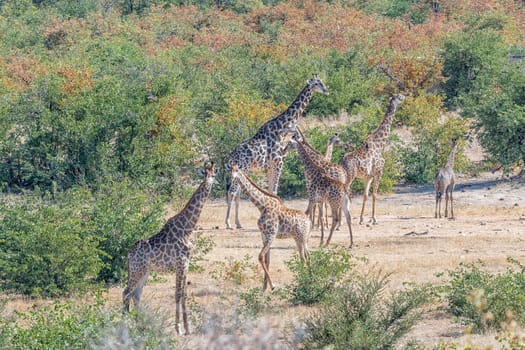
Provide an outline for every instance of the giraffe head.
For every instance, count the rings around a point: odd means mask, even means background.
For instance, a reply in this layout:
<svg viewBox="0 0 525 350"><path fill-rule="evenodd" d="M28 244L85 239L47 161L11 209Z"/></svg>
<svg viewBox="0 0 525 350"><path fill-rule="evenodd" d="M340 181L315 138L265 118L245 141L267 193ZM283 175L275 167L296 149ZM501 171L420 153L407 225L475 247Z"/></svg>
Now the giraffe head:
<svg viewBox="0 0 525 350"><path fill-rule="evenodd" d="M298 126L295 131L292 135L290 142L293 146L296 146L297 143L300 143L304 141L304 135L302 131Z"/></svg>
<svg viewBox="0 0 525 350"><path fill-rule="evenodd" d="M396 107L405 100L408 96L408 95L401 93L397 93L399 94L392 94L391 97L391 103Z"/></svg>
<svg viewBox="0 0 525 350"><path fill-rule="evenodd" d="M318 76L317 74L314 74L312 78L311 79L307 81L308 86L312 89L312 91L321 93L327 95L329 94L328 90L322 81Z"/></svg>
<svg viewBox="0 0 525 350"><path fill-rule="evenodd" d="M241 169L240 171L239 167L237 163L232 163L231 165L230 163L228 167L231 175L232 180L233 180L237 179L240 175Z"/></svg>
<svg viewBox="0 0 525 350"><path fill-rule="evenodd" d="M204 167L204 168L199 169L199 175L204 177L206 182L209 184L207 185L212 185L218 172L215 166L214 162L212 162L207 165L206 163Z"/></svg>
<svg viewBox="0 0 525 350"><path fill-rule="evenodd" d="M338 135L338 133L335 133L329 140L329 144L340 147L345 147L345 145L341 140Z"/></svg>

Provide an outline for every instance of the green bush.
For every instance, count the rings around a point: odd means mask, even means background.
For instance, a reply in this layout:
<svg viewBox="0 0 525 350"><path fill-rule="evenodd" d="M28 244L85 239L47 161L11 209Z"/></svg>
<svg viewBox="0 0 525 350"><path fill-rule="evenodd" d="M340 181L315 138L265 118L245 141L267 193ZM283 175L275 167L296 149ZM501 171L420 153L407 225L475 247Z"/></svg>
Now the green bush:
<svg viewBox="0 0 525 350"><path fill-rule="evenodd" d="M55 198L41 197L37 194L3 198L0 202L2 217L0 224L0 288L32 296L51 296L66 295L77 291L82 292L88 290L94 281L115 282L123 280L126 275L126 257L128 248L137 240L157 232L160 227L162 210L159 203L145 193L133 188L128 181L108 184L101 191L94 193L88 190L77 188L55 194Z"/></svg>
<svg viewBox="0 0 525 350"><path fill-rule="evenodd" d="M212 278L217 280L233 282L236 285L243 285L250 280L255 280L257 273L257 265L254 264L252 257L247 253L242 259L238 260L231 256L226 258L225 261L220 261L215 264L215 268L210 273Z"/></svg>
<svg viewBox="0 0 525 350"><path fill-rule="evenodd" d="M408 333L419 317L420 313L418 309L427 301L427 294L419 288L410 289L394 292L388 297L383 294L388 282L388 274L376 273L378 274L357 274L353 276L333 292L321 305L320 311L306 322L306 330L307 334L305 345L307 349L322 349L328 346L333 349L395 349L399 340Z"/></svg>
<svg viewBox="0 0 525 350"><path fill-rule="evenodd" d="M264 310L268 308L271 298L269 294L265 294L260 288L252 288L240 292L239 296L242 303L239 311L244 314L250 317L254 317L260 315Z"/></svg>
<svg viewBox="0 0 525 350"><path fill-rule="evenodd" d="M323 248L310 252L308 264L304 264L296 253L292 260L286 261L286 265L291 271L293 275L293 280L292 284L286 286L285 291L291 302L295 304L312 304L320 302L326 299L335 289L342 280L352 269L351 259L352 257L347 248L341 247L335 248Z"/></svg>
<svg viewBox="0 0 525 350"><path fill-rule="evenodd" d="M189 271L198 272L205 270L200 264L202 262L207 260L203 257L212 250L216 245L216 244L212 237L206 236L201 232L194 232L194 238L192 242L193 246L191 254L191 259L189 267Z"/></svg>
<svg viewBox="0 0 525 350"><path fill-rule="evenodd" d="M122 349L122 345L128 348L155 349L172 349L175 342L167 330L167 324L162 315L152 313L142 309L132 313L130 317L122 318L121 308L108 307L107 300L97 297L92 301L90 300L84 303L69 301L62 302L56 301L51 305L24 312L20 312L8 319L0 317L0 348L17 350L34 349L48 349L52 350L71 349Z"/></svg>
<svg viewBox="0 0 525 350"><path fill-rule="evenodd" d="M515 320L521 325L525 325L525 266L512 259L508 260L514 264L514 268L508 267L505 273L493 274L485 271L483 262L463 264L455 270L447 271L451 281L443 287L444 295L444 300L448 302L450 312L472 327L473 331L480 332L494 328L498 329L507 319L510 312Z"/></svg>
<svg viewBox="0 0 525 350"><path fill-rule="evenodd" d="M97 280L113 283L125 280L127 275L127 253L132 244L138 240L152 235L158 232L161 227L163 210L162 203L147 193L137 189L128 179L120 182L112 182L105 185L98 191L93 194L88 211L88 225L86 229L90 236L98 238L99 242L98 248L103 252L99 257L104 264L97 275Z"/></svg>
<svg viewBox="0 0 525 350"><path fill-rule="evenodd" d="M81 204L89 198L89 194L85 192L68 193L72 198L62 198L60 205L51 203L36 196L27 196L18 198L6 197L0 203L2 220L0 222L0 288L32 296L57 296L87 290L104 265L100 257L106 255L99 247L101 238L89 234L89 223L85 220L88 216Z"/></svg>

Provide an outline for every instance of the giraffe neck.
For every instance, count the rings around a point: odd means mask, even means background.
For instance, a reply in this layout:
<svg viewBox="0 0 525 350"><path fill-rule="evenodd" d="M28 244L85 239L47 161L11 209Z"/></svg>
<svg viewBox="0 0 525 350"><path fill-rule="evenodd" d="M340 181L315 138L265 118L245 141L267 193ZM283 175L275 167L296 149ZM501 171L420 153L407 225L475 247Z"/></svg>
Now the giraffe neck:
<svg viewBox="0 0 525 350"><path fill-rule="evenodd" d="M333 144L330 139L330 141L328 143L325 155L325 159L329 161L331 160L333 152Z"/></svg>
<svg viewBox="0 0 525 350"><path fill-rule="evenodd" d="M447 161L446 167L448 167L453 168L455 160L455 152L456 154L457 145L454 145L451 150Z"/></svg>
<svg viewBox="0 0 525 350"><path fill-rule="evenodd" d="M389 137L391 126L393 121L393 117L397 109L398 103L395 98L391 98L385 114L380 124L374 133L370 136L369 141L372 141L376 147L383 148L387 141Z"/></svg>
<svg viewBox="0 0 525 350"><path fill-rule="evenodd" d="M311 100L313 96L313 90L308 84L300 93L292 103L278 118L284 123L289 123L290 121L297 120L303 113L306 107Z"/></svg>
<svg viewBox="0 0 525 350"><path fill-rule="evenodd" d="M303 164L305 173L307 173L311 175L314 175L315 170L319 168L319 167L314 161L309 154L307 150L307 146L302 143L303 142L300 142L296 143L297 147L296 148L298 155L300 159Z"/></svg>
<svg viewBox="0 0 525 350"><path fill-rule="evenodd" d="M250 200L261 212L267 209L273 202L280 201L279 197L269 192L262 189L258 186L249 178L243 173L239 171L239 176L236 178L239 184L246 194Z"/></svg>
<svg viewBox="0 0 525 350"><path fill-rule="evenodd" d="M315 161L318 161L322 159L326 159L323 155L314 148L307 142L303 132L298 127L297 130L298 134L299 133L300 137L300 141L296 141L294 142L300 143L303 147L304 152L306 152L311 159ZM328 150L327 148L327 152L328 154Z"/></svg>
<svg viewBox="0 0 525 350"><path fill-rule="evenodd" d="M191 234L195 227L199 218L205 202L209 195L211 191L211 183L210 185L206 179L199 187L192 196L184 208L180 212L177 216L177 224L183 235Z"/></svg>

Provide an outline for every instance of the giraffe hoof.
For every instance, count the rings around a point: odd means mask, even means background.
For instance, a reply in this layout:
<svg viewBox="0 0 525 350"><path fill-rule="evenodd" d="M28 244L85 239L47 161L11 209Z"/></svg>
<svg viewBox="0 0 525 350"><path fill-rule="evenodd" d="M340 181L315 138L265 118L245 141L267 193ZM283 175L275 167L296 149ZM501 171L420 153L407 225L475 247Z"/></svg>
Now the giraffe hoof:
<svg viewBox="0 0 525 350"><path fill-rule="evenodd" d="M244 227L242 225L238 225L237 224L236 229L241 229Z"/></svg>

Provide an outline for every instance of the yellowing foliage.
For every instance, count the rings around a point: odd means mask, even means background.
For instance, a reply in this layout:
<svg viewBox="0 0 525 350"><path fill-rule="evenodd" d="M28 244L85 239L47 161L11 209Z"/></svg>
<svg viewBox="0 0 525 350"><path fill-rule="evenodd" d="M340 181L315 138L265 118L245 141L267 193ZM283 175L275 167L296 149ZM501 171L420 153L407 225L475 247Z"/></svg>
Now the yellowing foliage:
<svg viewBox="0 0 525 350"><path fill-rule="evenodd" d="M234 127L241 124L243 128L252 129L256 129L269 119L286 109L286 106L282 105L275 105L272 101L266 100L255 100L243 92L238 94L233 94L227 99L228 111L226 114L218 115L214 117L214 121L223 125L228 125Z"/></svg>

